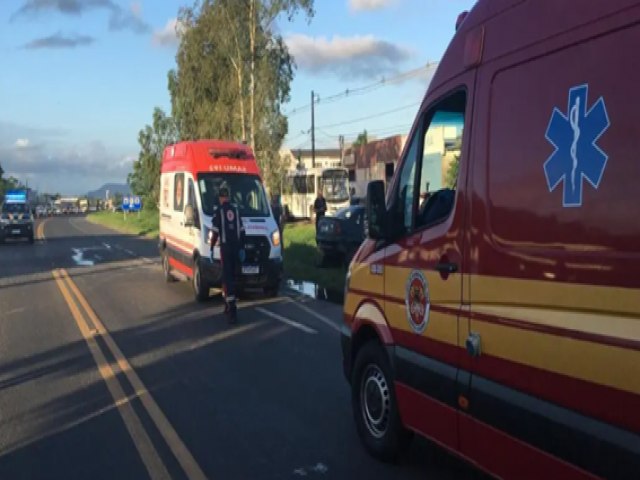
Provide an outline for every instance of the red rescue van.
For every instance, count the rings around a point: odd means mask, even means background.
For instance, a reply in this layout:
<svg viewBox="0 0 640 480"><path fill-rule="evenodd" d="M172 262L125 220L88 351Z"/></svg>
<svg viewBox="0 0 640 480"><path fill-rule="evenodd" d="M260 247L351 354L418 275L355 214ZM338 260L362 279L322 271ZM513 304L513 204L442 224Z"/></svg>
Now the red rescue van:
<svg viewBox="0 0 640 480"><path fill-rule="evenodd" d="M394 459L405 449L412 432L422 435L496 476L515 479L640 478L640 138L640 0L480 0L460 24L424 98L388 193L381 182L369 183L367 205L369 232L348 271L342 340L345 373L351 384L355 423L365 447L378 458Z"/></svg>
<svg viewBox="0 0 640 480"><path fill-rule="evenodd" d="M213 211L218 204L218 190L223 183L229 188L232 202L238 206L246 234L244 247L246 254L244 262L238 266L237 281L241 287L262 288L269 296L277 294L282 275L282 248L279 230L271 209L254 155L250 148L244 144L217 140L203 140L191 142L182 142L165 148L162 162L160 184L160 222L159 245L166 280L171 281L174 277L173 272L177 271L191 280L196 299L201 302L209 297L210 288L221 286L222 274L219 246L214 247L213 257L210 248L211 223Z"/></svg>

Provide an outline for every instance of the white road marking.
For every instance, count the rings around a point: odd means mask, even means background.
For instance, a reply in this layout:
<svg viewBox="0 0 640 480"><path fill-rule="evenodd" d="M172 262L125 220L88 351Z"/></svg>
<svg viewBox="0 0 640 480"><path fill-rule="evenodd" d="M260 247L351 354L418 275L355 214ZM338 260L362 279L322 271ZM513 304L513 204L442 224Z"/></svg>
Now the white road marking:
<svg viewBox="0 0 640 480"><path fill-rule="evenodd" d="M328 467L322 463L318 462L315 466L311 467L311 470L316 473L324 474L328 472Z"/></svg>
<svg viewBox="0 0 640 480"><path fill-rule="evenodd" d="M303 304L298 301L291 299L290 302L295 304L298 307L322 322L331 328L340 333L340 327L337 325L327 317L323 315L316 312L310 308Z"/></svg>
<svg viewBox="0 0 640 480"><path fill-rule="evenodd" d="M298 468L293 471L293 475L301 476L304 477L308 476L309 471L314 474L318 474L323 475L327 473L329 469L327 466L322 463L318 462L316 465L308 467L302 467Z"/></svg>
<svg viewBox="0 0 640 480"><path fill-rule="evenodd" d="M260 307L256 307L255 310L274 319L293 327L298 329L306 333L311 334L317 334L317 331L311 328L278 314L272 312Z"/></svg>

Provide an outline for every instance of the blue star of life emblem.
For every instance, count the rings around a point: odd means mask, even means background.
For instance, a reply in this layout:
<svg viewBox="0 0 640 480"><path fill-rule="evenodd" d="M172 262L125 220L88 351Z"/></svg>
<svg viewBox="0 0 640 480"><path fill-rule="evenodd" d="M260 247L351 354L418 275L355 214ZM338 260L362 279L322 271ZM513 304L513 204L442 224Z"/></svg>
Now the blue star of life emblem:
<svg viewBox="0 0 640 480"><path fill-rule="evenodd" d="M595 144L610 125L604 100L601 96L587 111L588 85L584 84L570 89L566 116L555 107L551 116L545 136L548 141L554 146L555 150L545 162L544 167L547 183L550 193L563 181L563 207L581 207L583 197L583 179L587 180L596 190L599 186L609 157Z"/></svg>

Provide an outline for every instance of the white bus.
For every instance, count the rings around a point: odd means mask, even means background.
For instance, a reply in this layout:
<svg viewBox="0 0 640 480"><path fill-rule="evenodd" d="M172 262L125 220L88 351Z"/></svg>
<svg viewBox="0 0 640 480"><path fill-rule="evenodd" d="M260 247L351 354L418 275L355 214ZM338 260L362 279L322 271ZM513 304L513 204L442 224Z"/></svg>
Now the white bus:
<svg viewBox="0 0 640 480"><path fill-rule="evenodd" d="M350 195L348 171L345 167L317 167L315 168L298 170L290 172L285 177L282 188L282 202L286 218L313 218L313 207L318 191L322 191L327 204L327 215L333 215L339 210L350 205Z"/></svg>

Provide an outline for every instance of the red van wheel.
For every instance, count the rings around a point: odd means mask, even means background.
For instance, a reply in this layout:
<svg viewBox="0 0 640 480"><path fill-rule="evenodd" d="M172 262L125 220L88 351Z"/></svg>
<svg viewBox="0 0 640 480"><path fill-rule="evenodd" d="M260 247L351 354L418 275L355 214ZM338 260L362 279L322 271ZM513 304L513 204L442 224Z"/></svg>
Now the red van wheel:
<svg viewBox="0 0 640 480"><path fill-rule="evenodd" d="M194 263L193 276L192 281L192 285L194 292L195 297L198 302L202 302L206 301L209 297L209 286L206 281L203 277L201 271L200 262L197 258Z"/></svg>
<svg viewBox="0 0 640 480"><path fill-rule="evenodd" d="M407 447L412 436L402 425L398 411L390 365L384 350L377 342L369 342L361 348L357 355L351 381L353 413L359 435L369 453L380 460L387 462L394 462Z"/></svg>
<svg viewBox="0 0 640 480"><path fill-rule="evenodd" d="M169 255L167 251L165 250L162 255L162 261L163 273L165 281L165 282L169 283L174 281L175 279L172 274L171 271L171 267L169 261Z"/></svg>

